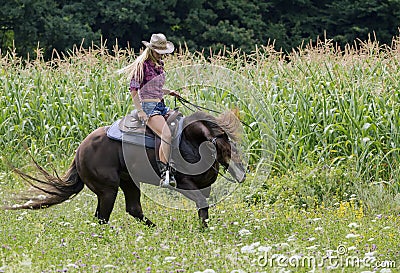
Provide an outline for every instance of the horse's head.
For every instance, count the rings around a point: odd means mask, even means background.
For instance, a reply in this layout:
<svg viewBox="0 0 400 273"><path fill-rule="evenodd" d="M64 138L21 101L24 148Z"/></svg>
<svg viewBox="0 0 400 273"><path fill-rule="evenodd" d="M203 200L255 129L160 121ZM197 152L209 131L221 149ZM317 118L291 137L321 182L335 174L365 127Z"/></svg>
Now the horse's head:
<svg viewBox="0 0 400 273"><path fill-rule="evenodd" d="M185 122L184 125L186 138L193 142L197 142L199 146L206 140L212 143L213 148L212 148L207 151L211 152L215 160L227 170L237 182L241 183L245 180L246 176L245 164L243 163L242 158L236 143L239 138L240 133L238 132L241 127L240 122L234 114L228 111L217 117L215 117L203 112L197 112L185 118ZM192 158L188 154L194 151L188 148L187 157ZM197 159L191 161L195 162L200 159L201 150ZM206 165L210 168L209 160ZM206 154L203 158L209 158Z"/></svg>
<svg viewBox="0 0 400 273"><path fill-rule="evenodd" d="M215 137L211 140L215 146L217 151L217 156L216 160L224 167L224 169L228 171L236 181L240 183L244 182L246 175L246 170L240 153L236 143L234 140L230 139L228 135L225 133Z"/></svg>

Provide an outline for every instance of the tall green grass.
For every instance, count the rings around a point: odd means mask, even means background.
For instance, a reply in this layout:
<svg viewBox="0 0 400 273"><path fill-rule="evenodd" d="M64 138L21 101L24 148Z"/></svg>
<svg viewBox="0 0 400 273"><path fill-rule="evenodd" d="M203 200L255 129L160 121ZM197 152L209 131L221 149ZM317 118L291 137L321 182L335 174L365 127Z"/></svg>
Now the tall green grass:
<svg viewBox="0 0 400 273"><path fill-rule="evenodd" d="M273 159L270 163L274 174L283 174L305 165L314 165L332 167L349 165L366 181L383 181L399 192L399 147L400 99L399 38L396 38L391 47L381 45L375 41L358 42L343 49L337 48L328 40L305 46L286 56L271 46L258 47L251 55L235 50L221 52L207 57L198 51L194 53L183 50L166 58L166 70L196 64L211 64L225 67L251 80L261 101L255 106L246 102L246 96L239 98L230 94L230 90L214 90L203 93L201 87L194 87L183 95L194 102L206 106L238 107L243 121L254 126L254 131L244 126L246 138L252 146L250 163L254 168L260 160L262 145L256 144L264 138L257 131L261 125L253 125L257 115L267 115L273 138ZM75 48L68 54L60 57L56 53L51 61L44 61L38 49L37 59L26 61L9 51L0 58L1 65L0 106L1 110L0 125L0 149L3 157L11 159L18 164L24 164L27 156L23 152L28 146L43 163L51 158L62 166L67 165L77 147L87 134L98 127L109 124L133 108L127 89L127 80L115 72L135 57L136 53L126 49L109 50L104 45L87 49Z"/></svg>

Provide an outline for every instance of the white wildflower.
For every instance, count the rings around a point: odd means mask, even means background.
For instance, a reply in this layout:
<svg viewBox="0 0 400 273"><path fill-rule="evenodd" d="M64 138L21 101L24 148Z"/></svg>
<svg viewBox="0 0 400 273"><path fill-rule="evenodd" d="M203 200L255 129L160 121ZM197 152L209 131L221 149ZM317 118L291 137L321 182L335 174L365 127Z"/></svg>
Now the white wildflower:
<svg viewBox="0 0 400 273"><path fill-rule="evenodd" d="M239 235L242 236L251 235L252 234L249 230L245 229L241 229L239 232Z"/></svg>
<svg viewBox="0 0 400 273"><path fill-rule="evenodd" d="M193 273L217 273L212 269L207 269L203 271L197 271Z"/></svg>
<svg viewBox="0 0 400 273"><path fill-rule="evenodd" d="M165 256L164 261L169 262L171 262L176 259L176 257L170 256L167 257L166 258Z"/></svg>
<svg viewBox="0 0 400 273"><path fill-rule="evenodd" d="M348 227L353 228L357 228L360 226L356 223L350 223L348 226Z"/></svg>
<svg viewBox="0 0 400 273"><path fill-rule="evenodd" d="M318 245L314 245L312 246L306 247L307 250L311 250L316 249L320 246Z"/></svg>
<svg viewBox="0 0 400 273"><path fill-rule="evenodd" d="M253 253L257 250L254 249L260 245L260 242L255 242L257 243L254 243L250 245L243 246L241 249L241 253Z"/></svg>
<svg viewBox="0 0 400 273"><path fill-rule="evenodd" d="M288 248L291 246L287 243L282 243L278 245L281 247L284 248Z"/></svg>
<svg viewBox="0 0 400 273"><path fill-rule="evenodd" d="M346 237L348 239L352 238L356 238L360 236L361 235L357 234L349 233L351 234L347 234Z"/></svg>
<svg viewBox="0 0 400 273"><path fill-rule="evenodd" d="M245 247L244 245L241 249L241 253L253 253L255 252L254 247L247 245Z"/></svg>
<svg viewBox="0 0 400 273"><path fill-rule="evenodd" d="M259 251L257 252L268 252L272 250L272 247L270 246L259 246L257 250Z"/></svg>
<svg viewBox="0 0 400 273"><path fill-rule="evenodd" d="M326 253L327 257L331 257L336 251L337 250L327 250Z"/></svg>

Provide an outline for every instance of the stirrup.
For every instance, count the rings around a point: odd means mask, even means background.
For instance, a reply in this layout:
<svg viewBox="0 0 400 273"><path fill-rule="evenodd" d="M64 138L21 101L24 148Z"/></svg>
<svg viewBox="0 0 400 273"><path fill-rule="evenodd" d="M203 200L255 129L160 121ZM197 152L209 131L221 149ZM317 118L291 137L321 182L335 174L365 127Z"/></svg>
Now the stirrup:
<svg viewBox="0 0 400 273"><path fill-rule="evenodd" d="M169 165L164 163L160 161L157 161L161 176L160 185L161 187L165 188L169 186L172 187L176 187L176 182L174 177L172 173L170 173L169 166Z"/></svg>
<svg viewBox="0 0 400 273"><path fill-rule="evenodd" d="M160 186L165 188L169 186L175 188L176 186L176 182L174 176L169 172L171 171L167 170L166 169L165 176L161 178L160 182Z"/></svg>

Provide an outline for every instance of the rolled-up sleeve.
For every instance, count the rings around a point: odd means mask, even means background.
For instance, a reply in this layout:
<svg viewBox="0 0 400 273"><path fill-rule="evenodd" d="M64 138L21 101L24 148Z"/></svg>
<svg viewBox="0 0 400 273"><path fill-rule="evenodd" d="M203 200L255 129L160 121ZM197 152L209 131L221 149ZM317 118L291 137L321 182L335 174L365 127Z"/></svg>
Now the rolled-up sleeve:
<svg viewBox="0 0 400 273"><path fill-rule="evenodd" d="M132 78L130 82L129 90L132 92L133 91L137 91L140 87L140 83L133 78Z"/></svg>

